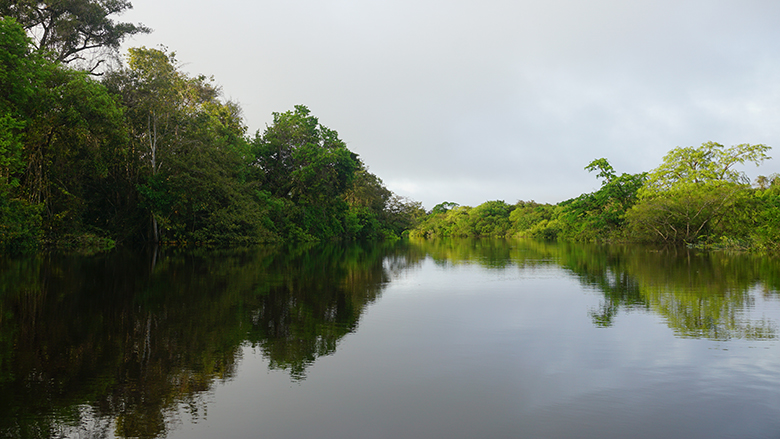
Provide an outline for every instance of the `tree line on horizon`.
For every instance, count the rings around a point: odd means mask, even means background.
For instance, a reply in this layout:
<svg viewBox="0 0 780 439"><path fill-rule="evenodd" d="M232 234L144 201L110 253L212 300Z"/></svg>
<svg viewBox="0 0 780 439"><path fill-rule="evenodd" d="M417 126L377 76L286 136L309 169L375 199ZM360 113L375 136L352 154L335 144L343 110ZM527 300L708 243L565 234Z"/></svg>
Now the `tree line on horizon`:
<svg viewBox="0 0 780 439"><path fill-rule="evenodd" d="M150 31L142 25L114 22L110 17L132 7L126 0L16 1L0 1L0 234L0 249L6 252L32 251L44 245L111 247L115 242L224 245L340 239L395 239L425 212L420 204L392 193L343 142L335 131L326 127L302 104L287 112L273 113L273 124L249 136L238 104L224 99L213 78L185 74L174 53L165 48L132 48L118 67L104 68L112 56L117 58L120 42L129 35Z"/></svg>
<svg viewBox="0 0 780 439"><path fill-rule="evenodd" d="M758 176L753 186L745 174L736 170L735 165L750 163L758 164L770 158L767 154L771 147L761 144L742 144L729 147L713 142L707 142L698 147L677 147L668 152L661 165L649 172L618 175L606 158L595 159L584 168L595 173L603 182L600 189L554 205L523 200L511 205L501 200L488 201L475 207L461 206L452 202L444 202L434 207L411 232L411 236L428 238L443 237L525 237L597 242L646 242L690 245L711 248L736 248L777 251L780 247L780 175Z"/></svg>
<svg viewBox="0 0 780 439"><path fill-rule="evenodd" d="M744 144L727 148L714 142L671 150L658 168L646 173L618 175L604 157L585 166L603 181L601 189L554 205L522 200L513 205L496 200L472 208L445 201L426 213L421 204L392 193L344 143L336 131L322 125L305 105L273 115L273 124L249 136L239 104L223 99L212 77L184 73L174 53L165 48L130 48L125 62L108 69L125 37L150 31L146 26L112 21L111 17L132 7L128 0L0 1L0 251L29 252L46 245L106 248L117 242L224 245L298 241L394 239L407 233L419 237L525 237L587 241L641 241L710 246L778 249L780 238L780 178L776 175L757 177L754 187L734 165L768 160L769 146Z"/></svg>

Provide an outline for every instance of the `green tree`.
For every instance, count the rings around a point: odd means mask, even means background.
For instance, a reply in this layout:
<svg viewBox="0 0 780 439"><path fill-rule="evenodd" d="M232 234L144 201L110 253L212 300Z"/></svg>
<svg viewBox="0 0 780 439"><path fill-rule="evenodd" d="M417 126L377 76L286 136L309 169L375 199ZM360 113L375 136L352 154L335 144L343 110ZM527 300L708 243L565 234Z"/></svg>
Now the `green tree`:
<svg viewBox="0 0 780 439"><path fill-rule="evenodd" d="M433 207L430 213L433 214L444 213L453 208L459 206L459 204L454 202L449 202L445 201L445 202L440 203Z"/></svg>
<svg viewBox="0 0 780 439"><path fill-rule="evenodd" d="M637 201L637 193L643 185L646 178L646 173L634 174L623 173L618 177L606 158L601 158L593 161L584 168L590 172L599 171L597 177L603 179L601 188L593 193L584 194L572 200L562 203L561 221L564 226L564 233L567 237L579 240L589 241L609 239L620 233L624 224L626 213Z"/></svg>
<svg viewBox="0 0 780 439"><path fill-rule="evenodd" d="M387 206L393 194L384 185L381 179L367 170L360 160L360 167L355 173L349 188L345 193L344 197L349 207L346 220L346 233L350 236L360 239L375 239L381 236L382 230L381 217Z"/></svg>
<svg viewBox="0 0 780 439"><path fill-rule="evenodd" d="M149 238L154 241L189 243L251 242L273 240L274 236L263 226L264 214L251 196L257 188L247 178L247 169L252 160L238 104L219 100L220 92L211 79L201 75L193 77L183 73L175 55L164 49L150 49L142 47L129 50L128 67L108 74L104 81L125 102L134 149L141 167L135 177L142 204L148 213Z"/></svg>
<svg viewBox="0 0 780 439"><path fill-rule="evenodd" d="M514 206L508 204L502 200L486 201L470 211L472 236L486 237L490 236L497 237L506 235L510 227L510 222L509 218Z"/></svg>
<svg viewBox="0 0 780 439"><path fill-rule="evenodd" d="M38 88L43 86L43 60L33 55L30 50L30 42L20 25L13 18L0 18L0 186L18 186L18 172L23 165L22 154L24 128L28 125Z"/></svg>
<svg viewBox="0 0 780 439"><path fill-rule="evenodd" d="M16 236L12 241L42 228L49 240L55 240L67 233L83 231L85 227L102 225L93 223L89 215L107 182L113 160L126 143L122 110L103 85L91 79L84 73L63 68L59 63L47 60L33 50L21 27L13 19L3 18L0 24L3 28L0 61L3 65L0 87L6 92L0 99L0 146L1 189L4 209L8 209L3 221L8 236Z"/></svg>
<svg viewBox="0 0 780 439"><path fill-rule="evenodd" d="M750 181L743 172L736 170L733 166L747 162L753 163L757 166L763 161L772 158L765 154L772 148L762 144L740 144L726 148L722 145L714 142L707 142L698 147L674 148L666 154L661 165L649 173L647 182L641 190L641 195L646 196L691 183L727 182L738 184L746 184Z"/></svg>
<svg viewBox="0 0 780 439"><path fill-rule="evenodd" d="M515 205L509 217L512 235L518 237L533 237L548 240L556 239L559 232L560 222L556 219L558 215L559 207L554 205L537 203L534 201L518 201Z"/></svg>
<svg viewBox="0 0 780 439"><path fill-rule="evenodd" d="M425 211L420 202L395 194L390 197L381 216L383 226L389 229L396 237L406 233L416 227L425 215Z"/></svg>
<svg viewBox="0 0 780 439"><path fill-rule="evenodd" d="M0 0L0 12L2 16L15 18L34 39L33 44L37 51L55 61L66 63L81 63L88 71L93 72L106 61L106 57L116 54L122 42L126 37L141 33L147 33L151 30L145 26L128 23L116 22L110 18L132 8L132 4L125 0Z"/></svg>
<svg viewBox="0 0 780 439"><path fill-rule="evenodd" d="M707 142L697 148L675 148L666 155L662 164L648 174L648 179L638 193L639 201L627 215L633 232L642 239L690 243L716 235L724 235L734 231L725 230L722 226L735 223L724 218L731 213L742 192L748 189L749 179L741 172L734 169L734 165L751 162L757 165L769 158L765 153L771 148L762 144L741 144L726 148L714 142Z"/></svg>
<svg viewBox="0 0 780 439"><path fill-rule="evenodd" d="M345 198L354 178L361 166L356 154L349 151L337 132L321 125L305 106L297 105L293 111L272 114L275 122L265 130L262 136L258 133L252 143L257 177L263 189L272 197L292 208L293 212L286 212L283 226L287 236L299 239L324 239L346 236L349 228L346 222L349 206Z"/></svg>

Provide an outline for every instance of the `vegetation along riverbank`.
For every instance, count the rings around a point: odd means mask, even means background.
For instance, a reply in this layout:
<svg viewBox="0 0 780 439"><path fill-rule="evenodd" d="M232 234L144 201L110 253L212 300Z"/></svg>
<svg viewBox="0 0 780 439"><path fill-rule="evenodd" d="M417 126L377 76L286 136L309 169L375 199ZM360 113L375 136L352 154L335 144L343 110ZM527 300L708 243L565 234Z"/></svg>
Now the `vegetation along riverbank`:
<svg viewBox="0 0 780 439"><path fill-rule="evenodd" d="M288 241L312 241L332 239L394 239L411 226L416 217L425 213L419 204L393 194L340 139L337 132L322 125L304 105L273 115L273 123L262 132L249 136L238 105L221 98L219 89L209 77L184 74L174 54L166 49L130 48L125 66L93 75L100 62L85 64L80 48L93 45L114 53L124 37L147 29L126 23L115 23L105 18L115 11L85 0L64 5L37 3L4 5L0 25L0 245L4 252L32 251L46 245L106 248L120 242L227 245ZM51 38L29 39L26 29L49 28ZM57 12L56 7L90 6L89 13L78 9ZM43 22L35 18L49 14Z"/></svg>
<svg viewBox="0 0 780 439"><path fill-rule="evenodd" d="M707 142L698 147L678 147L667 153L661 165L649 172L618 175L606 159L596 159L584 168L597 174L602 181L601 189L554 205L520 201L513 205L500 201L489 201L474 208L447 202L435 206L410 234L421 237L454 236L532 237L546 239L563 239L581 241L622 241L659 242L713 248L731 248L776 251L780 248L780 177L776 175L757 177L754 186L744 173L735 170L734 166L746 163L758 164L767 159L768 146L744 144L728 147L712 142Z"/></svg>
<svg viewBox="0 0 780 439"><path fill-rule="evenodd" d="M602 180L601 189L554 205L522 200L513 205L493 200L472 208L445 201L426 213L421 204L392 193L355 153L349 150L336 131L322 125L305 105L273 115L273 124L250 136L237 103L224 99L212 78L185 74L174 53L164 48L130 48L125 64L105 69L127 36L150 31L142 25L115 22L108 17L131 7L127 1L104 3L80 0L65 4L46 2L0 3L0 249L5 253L33 251L47 245L104 249L119 243L153 242L170 244L243 245L261 242L396 239L406 233L421 237L452 236L530 237L587 241L656 241L714 247L732 247L777 250L780 237L780 179L775 175L757 178L754 185L733 166L768 159L769 146L744 144L728 147L715 143L671 150L659 167L646 173L617 175L606 159L598 159L585 166Z"/></svg>

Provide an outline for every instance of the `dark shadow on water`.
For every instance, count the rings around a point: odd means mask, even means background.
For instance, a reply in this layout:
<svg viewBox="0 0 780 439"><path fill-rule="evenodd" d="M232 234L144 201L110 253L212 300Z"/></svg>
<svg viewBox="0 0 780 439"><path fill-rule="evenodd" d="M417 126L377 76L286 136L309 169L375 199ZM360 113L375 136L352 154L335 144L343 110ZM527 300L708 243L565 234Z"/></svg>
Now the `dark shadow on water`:
<svg viewBox="0 0 780 439"><path fill-rule="evenodd" d="M121 437L158 437L166 433L166 415L173 407L184 406L195 419L205 406L201 394L220 381L229 380L235 373L241 347L249 342L267 357L270 369L286 369L294 380L305 379L306 369L320 356L333 354L340 339L355 329L365 307L377 300L391 276L382 261L393 260L397 270L414 263L400 246L354 245L321 245L289 248L262 247L242 250L201 250L149 249L142 253L120 250L88 257L48 254L25 258L0 260L0 437L40 438L66 436L106 429Z"/></svg>

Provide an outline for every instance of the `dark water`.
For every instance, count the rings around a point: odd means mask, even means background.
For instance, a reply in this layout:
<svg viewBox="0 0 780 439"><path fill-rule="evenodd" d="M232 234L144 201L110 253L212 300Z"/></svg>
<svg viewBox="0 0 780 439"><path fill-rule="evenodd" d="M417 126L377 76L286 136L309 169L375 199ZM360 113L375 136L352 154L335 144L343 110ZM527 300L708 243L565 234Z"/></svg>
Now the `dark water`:
<svg viewBox="0 0 780 439"><path fill-rule="evenodd" d="M612 247L520 241L452 240L381 246L333 246L235 251L116 253L87 257L47 255L32 258L0 260L0 437L361 438L780 438L780 260L766 257L630 246Z"/></svg>

